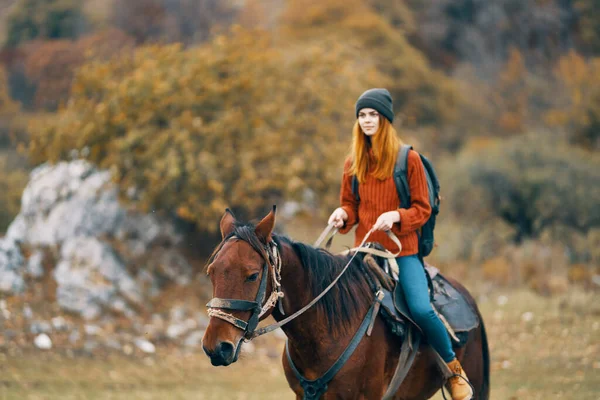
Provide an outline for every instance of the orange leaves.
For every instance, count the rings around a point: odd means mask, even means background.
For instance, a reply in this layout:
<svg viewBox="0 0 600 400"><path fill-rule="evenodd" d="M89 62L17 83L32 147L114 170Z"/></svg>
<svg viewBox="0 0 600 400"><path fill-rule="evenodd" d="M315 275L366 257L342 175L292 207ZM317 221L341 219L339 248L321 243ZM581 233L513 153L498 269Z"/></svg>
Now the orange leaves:
<svg viewBox="0 0 600 400"><path fill-rule="evenodd" d="M561 127L567 130L572 141L591 150L600 148L600 135L598 128L600 121L600 58L593 58L587 61L576 52L571 52L559 60L554 71L560 89L557 94L554 105L543 117L548 125Z"/></svg>
<svg viewBox="0 0 600 400"><path fill-rule="evenodd" d="M268 33L235 27L231 32L202 47L186 50L179 45L142 47L131 56L125 55L108 63L91 63L83 66L77 77L69 105L60 113L64 118L52 125L35 129L30 148L31 156L36 159L65 157L73 147L90 149L89 157L101 167L114 168L114 174L123 191L134 186L140 194L139 207L173 210L181 217L196 222L200 229L213 230L215 221L227 205L254 215L262 207L284 199L299 198L308 187L330 201L335 201L339 175L330 171L339 169L349 141L355 96L360 90L361 77L356 77L333 56L336 49L312 47L309 52L297 47L292 58L286 57L286 52L274 47Z"/></svg>
<svg viewBox="0 0 600 400"><path fill-rule="evenodd" d="M69 40L37 41L30 42L22 46L24 72L29 84L36 86L35 94L32 100L35 107L53 110L59 107L61 103L66 102L71 92L74 77L78 68L87 61L96 60L104 60L122 52L132 51L133 41L121 32L113 29L84 37L76 41ZM72 90L81 90L80 86L75 85Z"/></svg>
<svg viewBox="0 0 600 400"><path fill-rule="evenodd" d="M21 203L21 194L27 183L29 178L28 174L22 168L16 168L15 165L11 165L10 158L3 153L0 157L0 231L4 232L13 219L15 215L19 212Z"/></svg>

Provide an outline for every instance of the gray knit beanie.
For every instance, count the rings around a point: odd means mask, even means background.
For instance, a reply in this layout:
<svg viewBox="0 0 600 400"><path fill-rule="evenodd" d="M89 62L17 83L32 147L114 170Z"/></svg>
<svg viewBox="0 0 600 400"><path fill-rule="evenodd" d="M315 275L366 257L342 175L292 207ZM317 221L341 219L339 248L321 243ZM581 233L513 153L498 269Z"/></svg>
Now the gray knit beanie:
<svg viewBox="0 0 600 400"><path fill-rule="evenodd" d="M393 122L394 116L392 100L391 95L387 89L379 88L374 88L366 91L360 96L355 105L356 111L356 117L358 117L359 111L364 108L372 108L376 110L391 122Z"/></svg>

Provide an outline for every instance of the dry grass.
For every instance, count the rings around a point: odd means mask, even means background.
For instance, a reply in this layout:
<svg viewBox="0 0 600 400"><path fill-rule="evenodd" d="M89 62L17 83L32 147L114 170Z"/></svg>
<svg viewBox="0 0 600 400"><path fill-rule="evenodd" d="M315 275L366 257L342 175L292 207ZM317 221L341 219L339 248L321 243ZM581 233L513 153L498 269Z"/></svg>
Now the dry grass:
<svg viewBox="0 0 600 400"><path fill-rule="evenodd" d="M293 399L283 375L279 357L283 342L272 335L268 340L258 343L254 351L246 354L238 363L226 368L214 368L200 351L189 353L159 348L158 354L145 358L129 358L118 354L92 358L83 356L74 356L62 350L53 353L35 352L2 353L0 399L270 399ZM481 298L480 303L488 329L492 358L492 399L557 399L598 400L600 391L600 305L593 301L598 295L573 291L554 299L541 297L529 291L514 291Z"/></svg>

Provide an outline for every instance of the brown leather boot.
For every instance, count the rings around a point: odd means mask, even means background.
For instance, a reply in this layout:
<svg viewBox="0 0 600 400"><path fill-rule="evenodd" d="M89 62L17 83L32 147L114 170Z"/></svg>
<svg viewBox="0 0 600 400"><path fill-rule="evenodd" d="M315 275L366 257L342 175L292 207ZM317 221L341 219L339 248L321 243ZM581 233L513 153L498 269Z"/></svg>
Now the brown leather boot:
<svg viewBox="0 0 600 400"><path fill-rule="evenodd" d="M473 396L473 391L471 387L467 381L468 379L466 374L458 360L456 358L447 364L452 373L460 376L454 376L448 379L446 383L446 387L450 392L453 400L470 400Z"/></svg>

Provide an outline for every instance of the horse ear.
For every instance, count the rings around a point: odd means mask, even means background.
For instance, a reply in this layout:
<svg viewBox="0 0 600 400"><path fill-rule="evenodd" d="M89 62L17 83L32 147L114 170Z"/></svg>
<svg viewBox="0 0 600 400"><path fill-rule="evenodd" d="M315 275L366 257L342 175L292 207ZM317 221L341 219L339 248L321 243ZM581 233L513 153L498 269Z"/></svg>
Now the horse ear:
<svg viewBox="0 0 600 400"><path fill-rule="evenodd" d="M256 235L266 243L267 243L271 240L271 236L275 223L275 219L276 207L274 204L272 211L257 224L255 230Z"/></svg>
<svg viewBox="0 0 600 400"><path fill-rule="evenodd" d="M220 230L222 235L222 239L223 239L229 235L234 229L235 224L236 220L232 212L229 208L227 208L220 222Z"/></svg>

